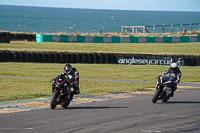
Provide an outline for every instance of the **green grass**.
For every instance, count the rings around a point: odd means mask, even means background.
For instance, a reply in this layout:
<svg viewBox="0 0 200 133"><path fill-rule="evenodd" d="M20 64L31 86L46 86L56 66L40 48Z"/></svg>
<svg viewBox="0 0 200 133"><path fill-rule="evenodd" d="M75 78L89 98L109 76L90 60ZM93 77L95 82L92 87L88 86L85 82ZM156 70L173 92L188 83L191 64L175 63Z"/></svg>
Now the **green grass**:
<svg viewBox="0 0 200 133"><path fill-rule="evenodd" d="M170 54L195 55L200 55L200 42L182 43L71 43L51 42L45 42L41 43L31 42L11 42L10 44L2 43L0 43L0 50L12 50L33 51L53 51L74 52L94 52L115 53L139 53L148 54L146 53L155 54Z"/></svg>
<svg viewBox="0 0 200 133"><path fill-rule="evenodd" d="M119 53L126 53L161 54L174 55L178 54L187 55L200 55L200 42L188 43L69 43L47 42L42 43L30 42L11 42L10 44L4 43L0 43L0 50L28 51L46 51L69 52L82 52ZM20 78L0 78L0 102L11 101L9 100L31 99L41 97L47 97L51 96L51 85L50 80L60 74L63 70L64 64L48 63L20 63L8 62L6 63L0 63L0 75L24 76L39 77L49 77L42 79ZM80 78L107 79L120 79L135 80L156 81L155 77L164 71L170 66L152 65L130 65L108 64L71 64L79 70L80 74ZM155 83L124 83L114 82L94 81L80 80L81 94L88 94L102 92L108 92L128 90L140 89L148 87L155 87ZM200 82L200 66L180 66L182 73L181 82Z"/></svg>
<svg viewBox="0 0 200 133"><path fill-rule="evenodd" d="M0 78L0 102L6 102L4 101L14 100L29 99L41 97L47 97L51 96L51 85L50 80L60 74L63 70L64 64L48 63L21 63L8 62L4 63L0 63L0 75L28 76L33 77L49 77L44 79L22 78ZM80 74L80 78L106 79L122 79L135 80L156 81L155 77L167 69L170 66L152 65L130 65L108 64L72 64L72 66L77 68ZM150 87L155 87L155 83L128 83L114 82L94 81L80 80L80 84L81 94L88 94L102 92L110 92L128 90L140 89ZM181 72L182 70L183 75L181 79L182 82L200 82L200 66L194 66L196 67L188 66L180 66Z"/></svg>
<svg viewBox="0 0 200 133"><path fill-rule="evenodd" d="M49 97L50 95L51 90L49 89L48 88L50 84L48 79L34 79L16 78L0 78L1 83L0 88L1 91L0 96L0 102L2 102L12 100L16 100L29 99L43 97Z"/></svg>
<svg viewBox="0 0 200 133"><path fill-rule="evenodd" d="M80 74L80 78L85 78L106 79L118 79L137 80L143 80L150 81L154 80L155 77L167 69L170 66L158 65L130 65L110 64L71 64L79 70ZM5 75L22 76L43 77L50 77L48 78L54 77L61 73L65 64L47 63L19 63L7 62L5 63L0 63L0 75ZM200 77L200 66L180 66L180 68L182 72L184 77L182 80L184 82L192 82L199 81Z"/></svg>

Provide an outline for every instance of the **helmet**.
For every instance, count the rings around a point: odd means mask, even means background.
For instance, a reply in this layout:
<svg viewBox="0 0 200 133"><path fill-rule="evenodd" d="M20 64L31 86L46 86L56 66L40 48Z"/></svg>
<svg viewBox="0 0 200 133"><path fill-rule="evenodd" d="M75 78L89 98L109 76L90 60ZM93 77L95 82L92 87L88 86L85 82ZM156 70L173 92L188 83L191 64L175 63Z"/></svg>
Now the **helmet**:
<svg viewBox="0 0 200 133"><path fill-rule="evenodd" d="M69 74L72 70L72 66L70 64L66 64L64 67L64 70L66 74Z"/></svg>
<svg viewBox="0 0 200 133"><path fill-rule="evenodd" d="M178 68L178 64L176 63L172 63L170 67L173 73L174 71L174 73L177 72Z"/></svg>

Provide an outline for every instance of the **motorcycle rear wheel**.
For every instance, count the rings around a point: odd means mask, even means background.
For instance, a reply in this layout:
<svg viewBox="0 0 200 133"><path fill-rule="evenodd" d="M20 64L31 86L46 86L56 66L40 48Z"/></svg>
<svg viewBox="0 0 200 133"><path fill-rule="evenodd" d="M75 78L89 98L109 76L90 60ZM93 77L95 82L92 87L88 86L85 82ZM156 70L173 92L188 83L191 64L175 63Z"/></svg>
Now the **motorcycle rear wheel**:
<svg viewBox="0 0 200 133"><path fill-rule="evenodd" d="M155 93L154 94L152 99L152 103L156 103L158 100L160 92L160 89L156 89Z"/></svg>
<svg viewBox="0 0 200 133"><path fill-rule="evenodd" d="M50 104L51 109L55 109L57 105L58 102L57 101L59 92L58 91L54 91L52 95L52 98Z"/></svg>

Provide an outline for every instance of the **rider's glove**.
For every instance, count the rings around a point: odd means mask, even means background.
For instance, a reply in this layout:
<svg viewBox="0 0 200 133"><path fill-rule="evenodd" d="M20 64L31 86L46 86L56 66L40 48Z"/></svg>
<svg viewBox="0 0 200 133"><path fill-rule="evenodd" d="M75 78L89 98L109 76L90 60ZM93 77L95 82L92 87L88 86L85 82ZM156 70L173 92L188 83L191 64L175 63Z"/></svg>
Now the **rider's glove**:
<svg viewBox="0 0 200 133"><path fill-rule="evenodd" d="M56 78L54 78L49 82L54 82L52 81Z"/></svg>

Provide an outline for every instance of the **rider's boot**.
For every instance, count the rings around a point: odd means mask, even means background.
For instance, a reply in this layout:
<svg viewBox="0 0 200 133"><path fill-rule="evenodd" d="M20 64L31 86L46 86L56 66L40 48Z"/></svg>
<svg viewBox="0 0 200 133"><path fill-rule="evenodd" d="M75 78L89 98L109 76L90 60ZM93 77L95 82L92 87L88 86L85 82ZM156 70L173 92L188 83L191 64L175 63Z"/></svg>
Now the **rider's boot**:
<svg viewBox="0 0 200 133"><path fill-rule="evenodd" d="M177 85L175 84L173 84L172 87L171 97L175 96L174 95L174 93L177 89Z"/></svg>
<svg viewBox="0 0 200 133"><path fill-rule="evenodd" d="M70 95L70 99L73 100L74 92L71 92Z"/></svg>
<svg viewBox="0 0 200 133"><path fill-rule="evenodd" d="M172 89L171 96L172 98L174 95L174 91L175 93L176 89Z"/></svg>

